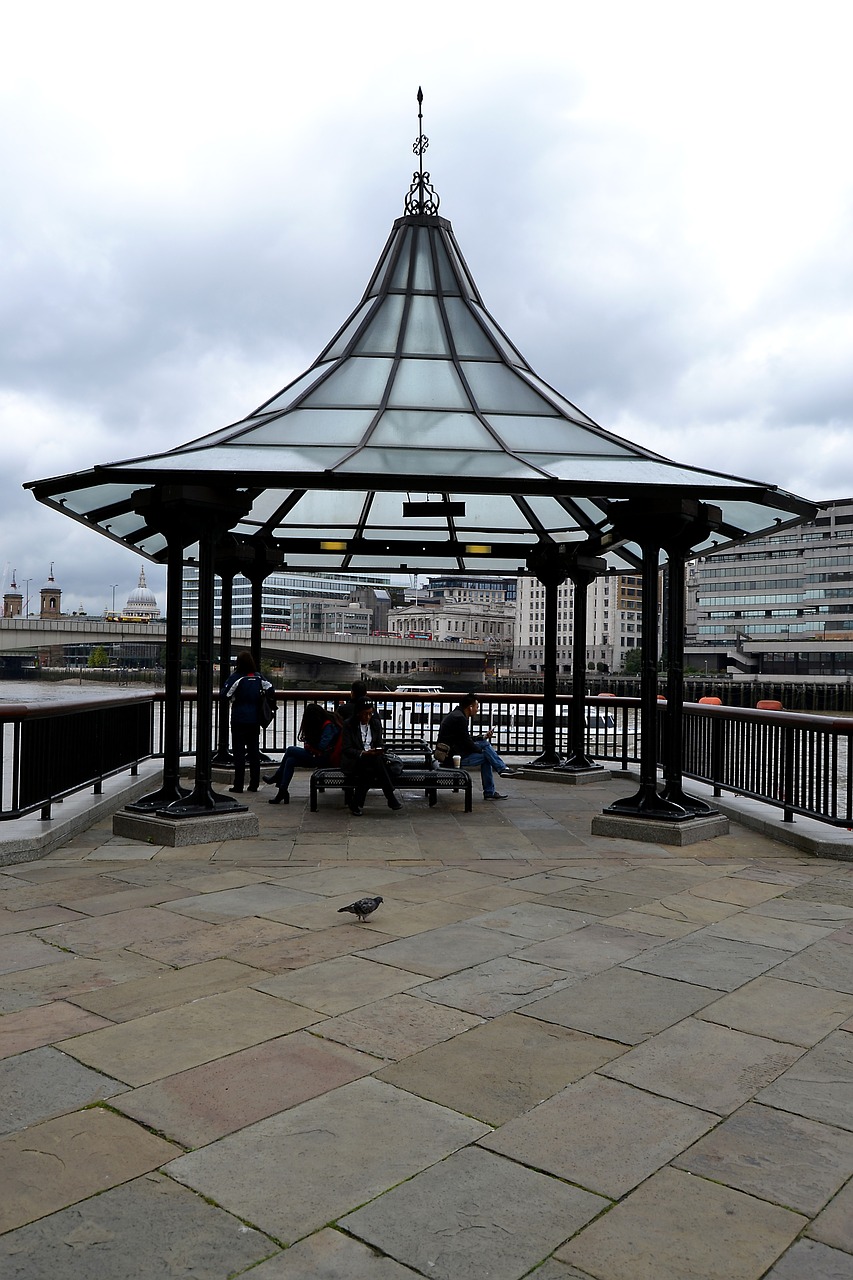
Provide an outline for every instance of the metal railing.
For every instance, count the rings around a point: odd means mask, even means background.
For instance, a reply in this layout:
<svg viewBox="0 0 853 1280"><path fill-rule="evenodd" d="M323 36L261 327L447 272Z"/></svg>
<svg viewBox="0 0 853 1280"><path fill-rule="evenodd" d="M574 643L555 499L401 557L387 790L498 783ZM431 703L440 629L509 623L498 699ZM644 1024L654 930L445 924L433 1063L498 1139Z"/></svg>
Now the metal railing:
<svg viewBox="0 0 853 1280"><path fill-rule="evenodd" d="M749 796L782 810L785 822L800 814L837 826L853 826L853 790L849 768L853 720L689 703L684 705L682 765L684 776L709 783L717 796L724 791ZM91 786L97 795L105 778L126 771L136 775L140 761L163 755L165 709L163 692L81 702L0 705L0 820L9 820L38 810L49 819L53 802ZM492 742L501 754L525 761L535 758L543 746L543 696L483 693L472 734L492 729ZM628 697L587 697L585 753L625 769L640 759L640 699ZM457 694L372 693L389 738L437 741L441 720L458 703ZM346 697L338 691L278 691L278 715L262 734L262 750L276 760L295 741L306 703L317 701L331 711ZM197 747L197 700L194 690L181 693L180 757L193 758ZM565 755L570 750L570 696L560 696L556 708L556 750ZM666 703L660 703L657 730L659 745L666 730ZM213 746L218 742L221 703L214 703Z"/></svg>

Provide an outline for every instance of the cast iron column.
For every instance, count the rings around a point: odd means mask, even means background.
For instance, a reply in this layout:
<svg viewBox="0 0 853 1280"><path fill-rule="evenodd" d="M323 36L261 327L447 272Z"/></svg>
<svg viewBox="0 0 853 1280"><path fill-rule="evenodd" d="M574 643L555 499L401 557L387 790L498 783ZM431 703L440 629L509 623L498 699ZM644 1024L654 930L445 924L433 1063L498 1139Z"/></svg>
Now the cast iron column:
<svg viewBox="0 0 853 1280"><path fill-rule="evenodd" d="M606 568L606 562L598 559L584 559L578 557L576 564L569 573L573 584L573 625L571 735L568 759L557 767L562 771L575 773L603 769L586 752L586 641L588 606L588 588L599 574Z"/></svg>
<svg viewBox="0 0 853 1280"><path fill-rule="evenodd" d="M556 749L557 619L559 586L568 578L568 569L564 558L556 544L542 544L533 550L527 558L527 566L545 588L545 622L543 678L543 751L537 758L524 766L525 768L550 769L560 765L563 759Z"/></svg>

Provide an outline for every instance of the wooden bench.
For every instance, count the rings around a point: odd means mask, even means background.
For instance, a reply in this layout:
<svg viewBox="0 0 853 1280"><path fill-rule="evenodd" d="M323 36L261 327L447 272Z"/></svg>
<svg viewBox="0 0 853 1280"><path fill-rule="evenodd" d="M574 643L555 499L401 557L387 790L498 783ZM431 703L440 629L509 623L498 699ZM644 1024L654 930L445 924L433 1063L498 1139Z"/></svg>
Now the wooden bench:
<svg viewBox="0 0 853 1280"><path fill-rule="evenodd" d="M395 789L423 789L427 797L429 806L433 807L437 802L438 790L464 791L464 811L469 814L472 810L472 787L470 775L463 769L447 768L434 765L430 767L405 765L402 774L394 777ZM318 812L318 794L330 789L351 790L354 785L353 779L339 768L325 767L313 771L310 780L310 812Z"/></svg>

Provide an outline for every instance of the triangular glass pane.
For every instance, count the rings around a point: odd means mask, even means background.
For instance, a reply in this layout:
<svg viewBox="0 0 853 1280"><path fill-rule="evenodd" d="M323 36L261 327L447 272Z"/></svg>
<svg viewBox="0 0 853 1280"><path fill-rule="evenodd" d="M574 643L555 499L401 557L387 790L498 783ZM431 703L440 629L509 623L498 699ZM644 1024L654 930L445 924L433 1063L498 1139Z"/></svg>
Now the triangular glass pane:
<svg viewBox="0 0 853 1280"><path fill-rule="evenodd" d="M382 292L386 285L386 279L394 261L396 249L404 232L398 229L391 237L374 273L372 283L369 287L369 296L373 297Z"/></svg>
<svg viewBox="0 0 853 1280"><path fill-rule="evenodd" d="M473 308L474 312L499 349L503 354L508 363L527 370L530 368L521 355L513 345L500 331L493 319L484 308L475 304Z"/></svg>
<svg viewBox="0 0 853 1280"><path fill-rule="evenodd" d="M471 407L454 367L447 360L401 359L388 402L390 407L435 408L467 410Z"/></svg>
<svg viewBox="0 0 853 1280"><path fill-rule="evenodd" d="M533 390L514 371L503 364L462 362L462 370L471 388L477 406L485 413L527 413L539 416L556 416L556 411Z"/></svg>
<svg viewBox="0 0 853 1280"><path fill-rule="evenodd" d="M419 291L435 293L436 289L432 260L429 231L425 226L417 229L417 237L414 270L413 288Z"/></svg>
<svg viewBox="0 0 853 1280"><path fill-rule="evenodd" d="M594 426L599 430L603 430L590 418L532 371L528 370L529 380L542 390L549 400L557 406L568 417L583 424Z"/></svg>
<svg viewBox="0 0 853 1280"><path fill-rule="evenodd" d="M371 432L369 443L371 447L380 445L437 448L495 449L496 443L474 414L435 412L412 410L390 409L383 414L378 426Z"/></svg>
<svg viewBox="0 0 853 1280"><path fill-rule="evenodd" d="M443 294L459 295L460 287L453 269L449 255L441 235L437 232L433 237L433 246L438 269L440 289Z"/></svg>
<svg viewBox="0 0 853 1280"><path fill-rule="evenodd" d="M461 298L449 297L444 300L451 333L457 355L463 359L480 359L492 361L501 361L501 356L473 315L471 311Z"/></svg>
<svg viewBox="0 0 853 1280"><path fill-rule="evenodd" d="M561 418L495 414L490 414L486 417L508 449L530 453L535 452L552 453L558 450L568 454L635 456L638 452L626 444L617 444L614 440Z"/></svg>
<svg viewBox="0 0 853 1280"><path fill-rule="evenodd" d="M395 290L406 290L409 282L409 268L414 229L410 226L405 229L402 247L388 287Z"/></svg>
<svg viewBox="0 0 853 1280"><path fill-rule="evenodd" d="M383 300L365 332L359 340L354 349L357 354L383 354L392 355L396 354L404 303L404 294L388 294Z"/></svg>
<svg viewBox="0 0 853 1280"><path fill-rule="evenodd" d="M442 319L437 300L434 296L412 296L406 322L402 351L408 355L450 355Z"/></svg>
<svg viewBox="0 0 853 1280"><path fill-rule="evenodd" d="M335 342L321 354L320 360L328 360L335 359L344 354L352 336L355 332L370 307L376 305L374 299L368 299L360 306Z"/></svg>
<svg viewBox="0 0 853 1280"><path fill-rule="evenodd" d="M391 359L360 357L350 357L315 391L310 394L303 403L307 406L314 407L332 406L351 407L366 405L378 406L384 395L386 385L392 366Z"/></svg>

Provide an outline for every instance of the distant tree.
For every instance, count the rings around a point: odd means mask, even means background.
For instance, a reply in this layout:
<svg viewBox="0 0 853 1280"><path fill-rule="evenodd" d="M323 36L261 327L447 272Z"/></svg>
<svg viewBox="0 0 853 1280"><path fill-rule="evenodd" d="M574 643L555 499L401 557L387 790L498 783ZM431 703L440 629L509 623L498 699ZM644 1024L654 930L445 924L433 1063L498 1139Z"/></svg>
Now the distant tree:
<svg viewBox="0 0 853 1280"><path fill-rule="evenodd" d="M109 664L109 655L106 649L102 645L97 645L89 654L87 665L90 668L106 668Z"/></svg>
<svg viewBox="0 0 853 1280"><path fill-rule="evenodd" d="M634 648L627 651L623 663L622 672L626 675L639 675L641 671L642 661L642 648Z"/></svg>

